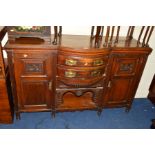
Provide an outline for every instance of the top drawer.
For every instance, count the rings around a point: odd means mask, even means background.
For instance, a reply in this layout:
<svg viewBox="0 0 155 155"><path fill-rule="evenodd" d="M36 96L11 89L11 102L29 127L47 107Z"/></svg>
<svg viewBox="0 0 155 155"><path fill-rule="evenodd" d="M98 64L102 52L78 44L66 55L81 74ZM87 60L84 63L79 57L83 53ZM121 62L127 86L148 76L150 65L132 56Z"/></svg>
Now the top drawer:
<svg viewBox="0 0 155 155"><path fill-rule="evenodd" d="M92 57L88 57L90 56L86 57L72 56L58 55L58 64L62 65L71 66L88 66L86 67L92 66L90 67L97 66L101 66L106 65L108 60L108 56Z"/></svg>
<svg viewBox="0 0 155 155"><path fill-rule="evenodd" d="M36 51L32 52L26 51L20 51L20 53L18 52L14 54L15 59L16 58L27 59L34 59L47 57L52 53L49 51L42 51L38 52Z"/></svg>

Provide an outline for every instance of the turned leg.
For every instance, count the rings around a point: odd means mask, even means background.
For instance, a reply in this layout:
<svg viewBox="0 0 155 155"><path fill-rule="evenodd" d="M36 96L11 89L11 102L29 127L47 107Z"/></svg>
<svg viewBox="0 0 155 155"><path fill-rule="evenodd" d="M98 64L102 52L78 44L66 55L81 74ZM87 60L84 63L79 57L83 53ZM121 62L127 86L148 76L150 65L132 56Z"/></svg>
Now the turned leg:
<svg viewBox="0 0 155 155"><path fill-rule="evenodd" d="M132 106L128 105L125 110L126 114L127 113L130 111L131 107Z"/></svg>
<svg viewBox="0 0 155 155"><path fill-rule="evenodd" d="M100 107L97 111L97 115L100 117L102 113L102 109Z"/></svg>
<svg viewBox="0 0 155 155"><path fill-rule="evenodd" d="M52 110L51 115L53 120L55 118L56 114L55 110Z"/></svg>
<svg viewBox="0 0 155 155"><path fill-rule="evenodd" d="M102 101L101 100L103 92L102 89L97 89L99 90L95 90L94 93L93 99L94 103L98 106L97 115L100 116L102 112L102 107L101 109Z"/></svg>
<svg viewBox="0 0 155 155"><path fill-rule="evenodd" d="M16 119L19 120L21 119L20 114L20 112L16 112Z"/></svg>

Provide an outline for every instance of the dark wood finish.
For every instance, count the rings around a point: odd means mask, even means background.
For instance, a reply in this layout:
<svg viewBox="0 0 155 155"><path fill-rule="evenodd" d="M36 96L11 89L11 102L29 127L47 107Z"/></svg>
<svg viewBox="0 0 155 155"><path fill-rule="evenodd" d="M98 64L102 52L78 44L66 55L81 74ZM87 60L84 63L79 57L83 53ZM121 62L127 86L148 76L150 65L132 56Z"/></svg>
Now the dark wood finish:
<svg viewBox="0 0 155 155"><path fill-rule="evenodd" d="M155 74L150 85L149 90L148 98L151 102L155 104Z"/></svg>
<svg viewBox="0 0 155 155"><path fill-rule="evenodd" d="M111 57L111 62L112 64L109 79L107 85L107 89L105 97L104 97L106 105L104 106L109 107L118 107L125 106L127 109L128 111L131 107L131 104L132 102L137 89L138 84L143 70L147 59L146 53L139 53L138 51L133 53L129 52L131 51L126 51L126 53L125 53L122 51L113 51L113 53Z"/></svg>
<svg viewBox="0 0 155 155"><path fill-rule="evenodd" d="M11 88L9 76L7 65L7 59L6 61L3 57L1 41L2 41L6 33L6 27L0 27L0 123L12 123L13 121L13 109L11 99L12 99L11 90L10 90Z"/></svg>
<svg viewBox="0 0 155 155"><path fill-rule="evenodd" d="M106 75L107 70L106 69L110 52L108 49L98 50L94 50L90 52L89 50L76 50L73 54L72 50L67 49L67 50L61 49L58 53L57 75L57 86L56 91L57 96L56 98L58 99L56 107L57 110L67 110L68 106L68 110L72 109L89 109L93 108L98 110L98 112L100 112L102 107L102 100L101 96L103 95L104 91L104 79ZM82 102L77 102L76 106L72 104L72 107L67 103L71 101L67 101L65 100L70 100L70 98L65 98L65 94L71 93L73 98L77 100L77 101L82 99L79 99L87 93L90 93L91 95L90 99L90 103L87 104Z"/></svg>
<svg viewBox="0 0 155 155"><path fill-rule="evenodd" d="M17 87L16 86L18 105L17 103L17 107L19 107L18 112L33 111L44 111L51 110L52 96L53 73L53 68L52 70L53 63L53 59L51 51L47 50L32 50L33 53L28 52L24 50L16 50L15 49L13 58L14 64L14 74Z"/></svg>
<svg viewBox="0 0 155 155"><path fill-rule="evenodd" d="M104 27L99 25L94 36L94 28L92 26L91 37L85 36L64 35L60 36L58 33L58 28L55 27L57 41L59 45L48 44L35 39L20 39L13 43L8 42L5 47L7 51L9 60L9 68L14 95L14 100L17 117L19 117L20 112L39 111L51 111L54 117L56 112L61 111L65 111L84 110L88 109L97 110L99 115L104 107L105 108L126 107L127 112L131 108L132 102L135 94L142 74L148 57L152 50L149 46L145 46L140 42L141 36L137 45L137 40L133 39L132 38L135 27L133 26L129 28L128 37L119 37L120 27L112 27L108 26L105 38L103 34ZM114 33L116 29L116 36ZM59 41L60 38L61 44Z"/></svg>

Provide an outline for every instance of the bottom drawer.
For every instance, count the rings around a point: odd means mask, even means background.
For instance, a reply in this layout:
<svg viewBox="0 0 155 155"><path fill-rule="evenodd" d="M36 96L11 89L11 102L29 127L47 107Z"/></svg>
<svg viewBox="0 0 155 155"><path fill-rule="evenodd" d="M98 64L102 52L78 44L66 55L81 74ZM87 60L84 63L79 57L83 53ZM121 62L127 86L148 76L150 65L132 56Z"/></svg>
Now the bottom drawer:
<svg viewBox="0 0 155 155"><path fill-rule="evenodd" d="M72 78L85 79L90 78L92 79L100 77L105 76L105 67L98 67L82 68L76 68L78 67L74 68L67 68L63 66L59 67L58 68L57 73L59 74L57 75L65 78L70 78L72 81Z"/></svg>
<svg viewBox="0 0 155 155"><path fill-rule="evenodd" d="M104 81L105 81L103 77L93 78L71 78L57 77L57 86L58 88L71 87L103 87L104 85Z"/></svg>

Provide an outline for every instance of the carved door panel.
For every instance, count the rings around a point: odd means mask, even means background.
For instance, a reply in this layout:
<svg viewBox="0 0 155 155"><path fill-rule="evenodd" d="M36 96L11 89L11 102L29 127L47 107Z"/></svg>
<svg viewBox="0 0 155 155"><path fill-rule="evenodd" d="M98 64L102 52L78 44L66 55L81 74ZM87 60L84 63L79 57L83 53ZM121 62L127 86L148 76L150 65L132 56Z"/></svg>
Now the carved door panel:
<svg viewBox="0 0 155 155"><path fill-rule="evenodd" d="M125 56L115 56L111 59L113 59L113 63L111 71L111 75L109 77L109 82L107 85L107 90L105 94L105 98L104 99L106 106L110 107L128 106L130 106L129 105L133 98L139 83L140 77L142 73L142 68L144 67L143 62L143 58L139 56L134 55L127 55Z"/></svg>
<svg viewBox="0 0 155 155"><path fill-rule="evenodd" d="M44 110L49 109L51 109L52 100L51 95L52 97L52 66L53 58L51 54L51 52L47 53L45 52L44 54L40 54L36 53L36 57L34 53L32 54L34 55L29 54L25 54L19 53L21 54L15 54L14 59L15 76L17 89L17 93L18 99L19 109L24 111L25 110L30 110L36 111L40 109Z"/></svg>

